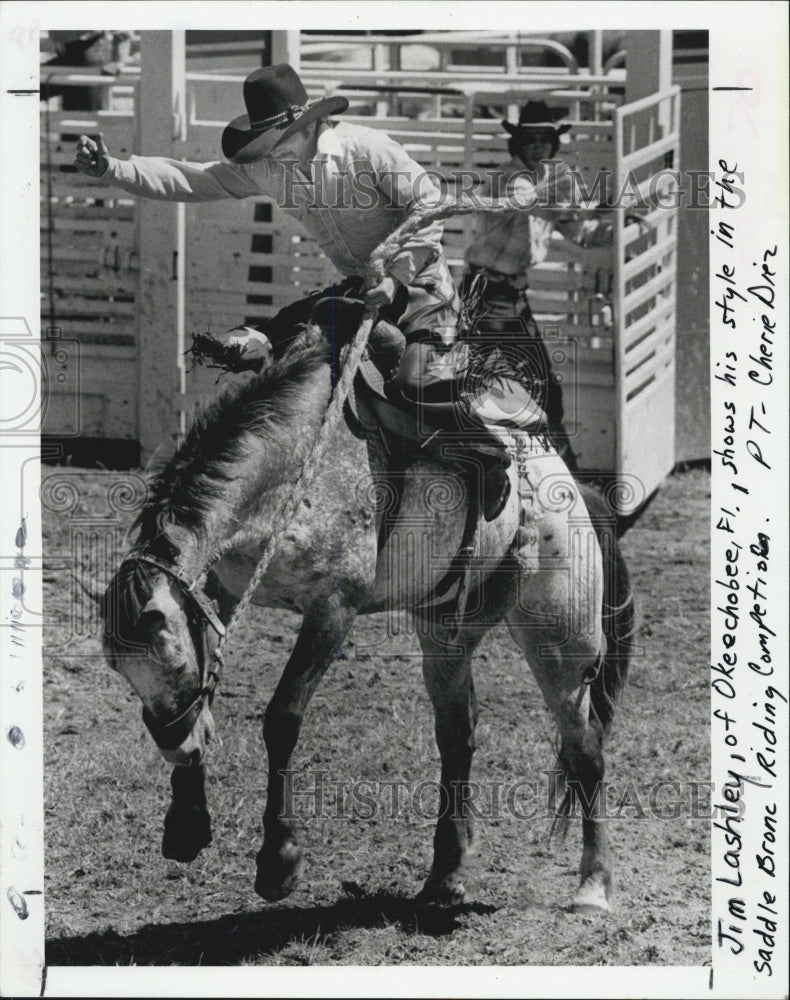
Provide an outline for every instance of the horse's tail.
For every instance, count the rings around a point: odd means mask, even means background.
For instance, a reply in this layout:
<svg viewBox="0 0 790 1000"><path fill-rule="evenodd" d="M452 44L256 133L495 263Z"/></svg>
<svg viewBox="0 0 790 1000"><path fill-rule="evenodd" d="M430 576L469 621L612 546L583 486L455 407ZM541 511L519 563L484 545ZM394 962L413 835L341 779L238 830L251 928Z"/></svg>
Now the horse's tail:
<svg viewBox="0 0 790 1000"><path fill-rule="evenodd" d="M626 684L635 627L635 606L629 571L617 540L616 519L603 495L596 488L580 483L578 487L583 498L598 540L602 556L603 582L602 623L607 645L598 672L590 684L590 719L600 726L602 739L607 735ZM557 830L561 840L565 837L573 806L572 789L566 785L567 771L563 758L563 750L561 746L558 753L559 781L552 793L555 803L557 792L564 793L561 803L556 810L550 836Z"/></svg>
<svg viewBox="0 0 790 1000"><path fill-rule="evenodd" d="M612 722L617 704L626 684L635 628L635 605L629 571L616 536L616 520L602 494L592 487L580 483L579 488L594 527L602 555L603 583L602 623L607 644L600 669L590 686L591 709L606 734Z"/></svg>

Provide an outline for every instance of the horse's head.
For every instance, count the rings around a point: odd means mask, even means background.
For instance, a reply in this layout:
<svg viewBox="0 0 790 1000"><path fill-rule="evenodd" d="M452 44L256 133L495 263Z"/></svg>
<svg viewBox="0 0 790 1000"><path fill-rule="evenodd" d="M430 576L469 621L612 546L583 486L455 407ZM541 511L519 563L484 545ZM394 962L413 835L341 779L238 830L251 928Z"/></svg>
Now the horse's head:
<svg viewBox="0 0 790 1000"><path fill-rule="evenodd" d="M103 598L103 645L109 664L127 679L143 703L143 718L164 758L175 765L195 765L201 763L215 728L209 703L217 680L220 660L215 658L217 643L224 629L211 602L185 574L175 566L147 555L137 554L122 562Z"/></svg>
<svg viewBox="0 0 790 1000"><path fill-rule="evenodd" d="M131 530L137 530L133 553L120 566L103 597L104 647L110 666L125 676L144 704L144 719L165 759L179 765L200 763L214 728L209 703L216 679L215 648L224 629L211 602L180 567L206 566L207 553L217 551L259 507L261 497L293 467L294 441L310 439L322 422L331 388L327 341L314 341L272 364L259 377L230 388L200 410L172 458L150 479L148 499Z"/></svg>

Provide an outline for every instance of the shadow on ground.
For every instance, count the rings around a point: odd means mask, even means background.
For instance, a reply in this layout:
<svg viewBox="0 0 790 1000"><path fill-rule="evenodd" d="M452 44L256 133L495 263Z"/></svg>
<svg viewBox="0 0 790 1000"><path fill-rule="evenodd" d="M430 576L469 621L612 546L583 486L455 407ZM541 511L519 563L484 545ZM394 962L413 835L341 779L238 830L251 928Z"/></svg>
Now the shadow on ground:
<svg viewBox="0 0 790 1000"><path fill-rule="evenodd" d="M146 925L134 933L122 935L111 929L102 932L61 938L46 945L47 965L197 965L234 965L268 954L274 954L296 941L300 942L319 934L323 938L336 931L348 928L369 928L396 925L405 933L439 937L450 934L460 926L459 919L468 914L490 914L498 908L490 904L470 903L449 907L420 906L414 899L381 892L356 898L342 898L329 906L299 907L274 907L254 913L235 913L212 920L178 923Z"/></svg>

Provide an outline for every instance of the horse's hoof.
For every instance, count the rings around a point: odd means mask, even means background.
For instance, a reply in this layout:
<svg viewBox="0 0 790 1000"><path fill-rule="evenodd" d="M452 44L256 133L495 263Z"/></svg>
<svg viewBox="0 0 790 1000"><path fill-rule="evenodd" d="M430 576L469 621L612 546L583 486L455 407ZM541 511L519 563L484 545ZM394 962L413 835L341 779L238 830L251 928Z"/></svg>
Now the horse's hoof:
<svg viewBox="0 0 790 1000"><path fill-rule="evenodd" d="M203 848L206 844L195 845L169 844L165 836L162 845L162 854L165 859L176 861L182 863L191 863L197 858Z"/></svg>
<svg viewBox="0 0 790 1000"><path fill-rule="evenodd" d="M455 906L463 903L466 896L466 889L461 881L448 877L440 881L433 881L429 878L415 899L419 906Z"/></svg>
<svg viewBox="0 0 790 1000"><path fill-rule="evenodd" d="M212 842L211 824L209 813L204 809L191 809L186 812L174 812L172 806L166 815L161 851L164 858L184 863L189 863L195 860L202 850Z"/></svg>
<svg viewBox="0 0 790 1000"><path fill-rule="evenodd" d="M288 896L294 889L301 873L303 862L301 848L294 844L283 846L277 853L264 853L265 848L259 853L257 861L257 873L254 887L257 894L269 902L276 902Z"/></svg>
<svg viewBox="0 0 790 1000"><path fill-rule="evenodd" d="M589 880L582 883L570 907L572 912L583 914L607 913L611 911L605 886L599 882Z"/></svg>

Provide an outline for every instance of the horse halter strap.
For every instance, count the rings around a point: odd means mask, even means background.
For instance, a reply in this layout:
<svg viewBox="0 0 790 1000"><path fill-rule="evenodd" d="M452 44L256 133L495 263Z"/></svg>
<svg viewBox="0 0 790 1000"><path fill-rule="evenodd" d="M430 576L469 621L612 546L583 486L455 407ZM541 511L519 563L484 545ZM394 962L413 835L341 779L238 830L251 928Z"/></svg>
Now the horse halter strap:
<svg viewBox="0 0 790 1000"><path fill-rule="evenodd" d="M203 627L203 640L199 653L200 690L188 707L178 715L165 721L159 720L144 706L142 715L143 720L159 749L175 749L185 740L194 726L207 700L211 700L221 676L223 661L218 645L209 657L206 626L210 626L221 641L227 632L213 605L191 577L179 566L165 563L147 555L137 554L124 559L126 563L144 563L154 566L175 581L181 592L197 612Z"/></svg>

